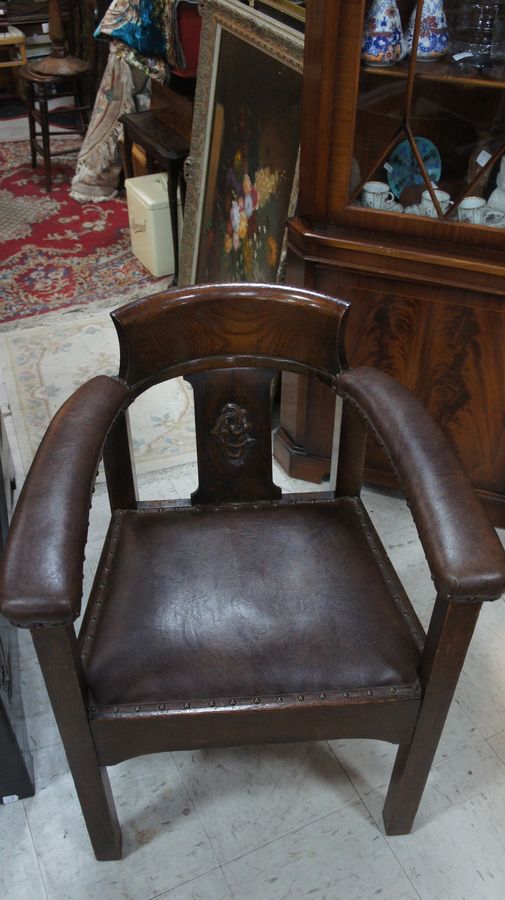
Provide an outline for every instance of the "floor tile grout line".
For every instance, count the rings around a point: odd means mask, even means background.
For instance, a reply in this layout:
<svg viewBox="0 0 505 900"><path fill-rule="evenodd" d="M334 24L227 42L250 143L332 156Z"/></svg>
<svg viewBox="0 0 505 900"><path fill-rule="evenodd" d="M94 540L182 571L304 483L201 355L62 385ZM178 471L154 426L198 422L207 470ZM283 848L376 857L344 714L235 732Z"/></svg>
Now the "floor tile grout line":
<svg viewBox="0 0 505 900"><path fill-rule="evenodd" d="M231 858L220 864L224 875L224 869L231 864L243 859L252 854L266 849L279 841L283 840L287 837L297 834L305 829L323 821L328 818L337 814L343 810L352 808L354 806L362 806L369 817L370 815L366 806L359 796L350 801L348 801L337 808L321 816L289 830L282 834L275 837L263 844L261 844L245 852Z"/></svg>
<svg viewBox="0 0 505 900"><path fill-rule="evenodd" d="M332 742L326 741L327 746L335 758L336 762L337 762L349 783L357 795L357 799L362 800L362 796L358 788L357 788L344 765L339 758L336 751L332 745Z"/></svg>
<svg viewBox="0 0 505 900"><path fill-rule="evenodd" d="M419 900L423 900L423 897L417 889L401 861L396 853L388 835L382 831L363 798L362 802L366 809L371 821L372 821L376 828L378 833L383 840L395 859L415 893ZM378 787L376 791L381 790ZM387 785L382 786L387 788ZM369 793L376 793L373 791Z"/></svg>
<svg viewBox="0 0 505 900"><path fill-rule="evenodd" d="M403 872L419 900L423 900L423 896L417 889L405 868L388 839L386 835L381 833L382 837L384 837L386 844L397 862L400 868Z"/></svg>
<svg viewBox="0 0 505 900"><path fill-rule="evenodd" d="M494 748L490 742L503 733L503 729L493 735L483 739L488 745L502 763L505 764L505 753L503 757L495 748Z"/></svg>
<svg viewBox="0 0 505 900"><path fill-rule="evenodd" d="M207 871L195 876L195 877L187 880L165 891L156 894L151 897L147 898L147 900L160 900L160 898L167 897L173 892L189 885L197 881L201 878L205 877L217 871L222 871L220 864Z"/></svg>
<svg viewBox="0 0 505 900"><path fill-rule="evenodd" d="M49 900L50 895L46 883L41 865L37 848L33 835L30 823L27 809L25 803L24 799L20 802L22 802L26 820L28 829L32 843L36 859L41 881L44 891L47 900Z"/></svg>
<svg viewBox="0 0 505 900"><path fill-rule="evenodd" d="M174 754L178 751L170 751L170 756L173 765L176 771L190 803L193 809L197 819L206 837L215 859L218 867L221 868L221 863L216 852L212 841L202 820L198 811L197 805L194 801L190 791L187 786L185 780L174 758Z"/></svg>
<svg viewBox="0 0 505 900"><path fill-rule="evenodd" d="M464 705L461 698L457 696L458 689L461 689L461 676L457 686L453 701L453 704L456 704L463 709L471 724L482 740L488 740L492 739L494 735L491 735L484 733L487 729L483 731L477 723L468 709ZM465 670L463 668L463 676Z"/></svg>
<svg viewBox="0 0 505 900"><path fill-rule="evenodd" d="M223 867L221 865L221 870L223 877L225 880L229 890L232 900L235 900L235 895L233 891L229 880Z"/></svg>
<svg viewBox="0 0 505 900"><path fill-rule="evenodd" d="M363 791L356 785L351 777L348 773L344 763L341 763L343 770L357 793L360 799L366 807L366 798L381 791L386 794L389 784L388 780L367 790ZM439 769L460 753L464 752L468 748L463 747L459 747L442 759L437 762L433 762L430 771L430 775L435 769ZM468 797L465 797L458 801L451 801L450 806L458 806L470 799L483 794L483 790L477 788L475 793ZM487 739L480 736L477 739L488 744L490 749L495 755L497 759L505 765L505 761L489 743ZM393 760L392 766L395 764ZM332 751L335 752L331 746Z"/></svg>
<svg viewBox="0 0 505 900"><path fill-rule="evenodd" d="M225 873L224 867L250 854L264 849L279 840L283 839L288 836L294 834L308 826L324 820L329 816L334 815L343 809L355 805L361 804L368 813L366 806L359 795L343 804L329 813L305 823L305 824L294 829L290 829L283 834L276 837L245 852L222 863L219 859L216 852L212 841L201 819L196 806L186 785L182 775L179 773L183 784L202 828L208 840L217 862L228 885L233 898L234 896ZM350 780L339 762L339 764L348 781ZM174 765L178 768L174 759ZM171 755L173 759L173 751Z"/></svg>

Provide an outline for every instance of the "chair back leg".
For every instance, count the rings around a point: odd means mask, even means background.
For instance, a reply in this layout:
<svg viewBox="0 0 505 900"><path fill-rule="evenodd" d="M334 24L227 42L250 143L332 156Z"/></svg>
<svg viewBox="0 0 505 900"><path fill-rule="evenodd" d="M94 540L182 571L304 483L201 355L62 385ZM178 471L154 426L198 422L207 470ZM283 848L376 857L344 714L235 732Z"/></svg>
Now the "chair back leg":
<svg viewBox="0 0 505 900"><path fill-rule="evenodd" d="M31 162L32 168L36 168L36 134L35 123L33 115L35 101L34 94L34 88L32 84L28 82L26 85L26 99L28 119L30 140Z"/></svg>
<svg viewBox="0 0 505 900"><path fill-rule="evenodd" d="M77 641L72 625L32 629L32 636L81 806L86 825L96 858L100 860L120 859L122 850L121 832L106 768L99 766L86 712L84 685Z"/></svg>

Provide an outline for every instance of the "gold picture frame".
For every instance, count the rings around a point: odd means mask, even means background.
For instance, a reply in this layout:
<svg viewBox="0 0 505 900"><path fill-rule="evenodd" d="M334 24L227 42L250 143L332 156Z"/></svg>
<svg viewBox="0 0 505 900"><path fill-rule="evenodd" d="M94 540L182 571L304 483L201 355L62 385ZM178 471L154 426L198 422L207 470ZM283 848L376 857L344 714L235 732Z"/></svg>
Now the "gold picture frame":
<svg viewBox="0 0 505 900"><path fill-rule="evenodd" d="M305 23L306 19L306 13L305 4L300 5L290 0L253 0L251 5L267 13L271 10L273 15L278 14L284 18L292 19L301 23Z"/></svg>
<svg viewBox="0 0 505 900"><path fill-rule="evenodd" d="M285 252L285 221L294 212L296 203L303 60L303 36L292 29L232 0L208 0L204 5L183 231L179 281L181 285L222 281L276 281L282 269Z"/></svg>

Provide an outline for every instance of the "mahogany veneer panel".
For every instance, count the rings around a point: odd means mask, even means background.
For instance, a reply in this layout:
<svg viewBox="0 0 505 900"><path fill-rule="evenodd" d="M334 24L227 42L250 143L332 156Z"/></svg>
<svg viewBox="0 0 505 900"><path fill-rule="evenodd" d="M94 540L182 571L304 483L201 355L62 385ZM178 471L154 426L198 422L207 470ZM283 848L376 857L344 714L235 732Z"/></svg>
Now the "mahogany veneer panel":
<svg viewBox="0 0 505 900"><path fill-rule="evenodd" d="M385 254L385 245L376 234L372 241L344 239L325 232L318 243L316 232L305 230L299 219L290 223L290 279L351 301L346 336L346 349L350 366L371 365L387 372L416 393L446 432L472 481L481 494L495 523L505 525L505 290L505 280L491 259L489 278L478 272L482 287L478 290L474 270L466 288L462 287L466 277L465 260L455 258L451 269L449 256L441 265L441 250L423 249L424 261ZM292 475L318 481L329 472L334 406L330 392L319 384L292 375L283 388L280 427L275 442L276 457ZM396 486L396 479L378 446L369 439L365 474L371 483Z"/></svg>

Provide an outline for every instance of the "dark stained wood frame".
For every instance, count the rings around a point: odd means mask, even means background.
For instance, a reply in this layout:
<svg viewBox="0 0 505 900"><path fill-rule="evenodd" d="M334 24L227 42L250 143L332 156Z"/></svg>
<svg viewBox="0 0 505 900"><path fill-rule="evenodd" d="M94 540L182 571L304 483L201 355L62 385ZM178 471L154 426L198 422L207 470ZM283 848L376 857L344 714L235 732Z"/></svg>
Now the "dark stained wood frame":
<svg viewBox="0 0 505 900"><path fill-rule="evenodd" d="M78 390L57 415L27 477L16 511L5 555L0 594L3 612L16 623L30 628L97 860L121 857L121 834L105 767L136 755L169 750L287 741L363 737L387 740L400 745L384 812L387 833L410 831L483 599L495 599L505 587L505 555L441 433L414 399L392 380L368 368L346 373L343 332L348 310L344 301L280 286L216 285L162 293L128 305L113 315L121 346L120 379L98 378ZM180 516L189 514L192 501L253 511L262 503L281 505L322 502L310 495L277 496L260 457L261 479L245 466L243 478L224 479L219 497L215 497L210 455L199 468L199 492L189 501L137 501L126 413L128 404L146 388L181 373L190 378L200 398L199 450L206 454L206 438L216 413L207 409L208 383L213 376L217 406L235 390L237 402L244 391L270 447L270 383L277 368L319 379L343 401L336 486L323 502L350 501L376 557L378 579L385 580L402 609L419 662L418 683L280 696L224 698L99 706L86 681L87 649L101 588L100 576L77 638L72 622L79 614L83 556L87 532L88 502L102 446L113 517L109 535L112 542L123 510L180 510ZM438 592L427 638L359 498L368 428L383 442L404 484ZM43 491L57 510L75 507L71 544L66 529L40 529L36 525ZM38 546L29 549L42 563L51 556L49 594L25 564L26 540L35 526ZM89 396L100 406L99 422L90 419ZM403 446L398 444L396 417L403 412L402 436ZM52 477L55 459L59 460L58 478ZM107 541L103 550L104 566L109 555ZM476 542L479 555L469 552Z"/></svg>
<svg viewBox="0 0 505 900"><path fill-rule="evenodd" d="M251 7L247 8L226 0L207 0L202 23L202 40L199 61L187 179L188 187L185 211L185 237L181 248L180 275L180 284L192 284L195 280L204 235L202 218L212 156L213 138L215 131L214 113L216 80L219 75L220 41L222 32L229 32L238 40L251 45L292 72L294 77L302 73L303 37L291 29L259 13ZM289 202L285 211L285 216L291 216L295 209L298 190L298 166L296 163L291 179ZM278 273L284 270L285 240L278 262ZM297 138L288 132L288 138Z"/></svg>
<svg viewBox="0 0 505 900"><path fill-rule="evenodd" d="M335 0L308 0L306 21L299 199L297 216L289 222L287 282L343 297L352 302L346 349L351 366L368 365L380 367L414 391L442 426L495 523L505 526L505 362L503 352L505 341L505 237L502 229L352 207L349 198L359 78L361 37L365 2L351 4ZM334 400L325 388L289 375L282 388L280 424L275 440L275 456L289 474L317 482L329 473ZM407 104L412 101L414 78L477 85L484 91L496 90L502 83L477 71L464 74L442 62L411 66L406 62L374 72L377 79L404 80L407 85ZM368 450L365 477L372 484L398 486L386 461L372 441ZM485 170L490 169L501 151L495 148ZM474 190L475 177L466 189Z"/></svg>

